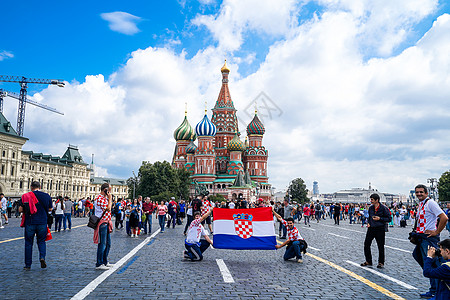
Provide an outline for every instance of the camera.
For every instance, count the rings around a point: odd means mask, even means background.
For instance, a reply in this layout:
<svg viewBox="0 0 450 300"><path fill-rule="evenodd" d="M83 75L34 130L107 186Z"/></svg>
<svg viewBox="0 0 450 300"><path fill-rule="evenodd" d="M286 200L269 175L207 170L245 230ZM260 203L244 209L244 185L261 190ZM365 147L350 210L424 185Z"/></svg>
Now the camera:
<svg viewBox="0 0 450 300"><path fill-rule="evenodd" d="M435 248L435 255L439 257L443 256L441 255L441 251L440 248Z"/></svg>

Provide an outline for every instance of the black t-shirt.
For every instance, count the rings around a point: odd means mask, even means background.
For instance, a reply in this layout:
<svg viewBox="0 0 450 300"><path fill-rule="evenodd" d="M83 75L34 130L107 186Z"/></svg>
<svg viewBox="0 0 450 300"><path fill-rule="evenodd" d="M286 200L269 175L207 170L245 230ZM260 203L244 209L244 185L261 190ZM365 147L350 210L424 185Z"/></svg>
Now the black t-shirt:
<svg viewBox="0 0 450 300"><path fill-rule="evenodd" d="M335 214L339 214L341 210L341 209L340 205L335 205L334 208L334 212Z"/></svg>
<svg viewBox="0 0 450 300"><path fill-rule="evenodd" d="M192 202L192 211L194 214L197 210L199 212L201 211L202 201L198 199L194 199Z"/></svg>

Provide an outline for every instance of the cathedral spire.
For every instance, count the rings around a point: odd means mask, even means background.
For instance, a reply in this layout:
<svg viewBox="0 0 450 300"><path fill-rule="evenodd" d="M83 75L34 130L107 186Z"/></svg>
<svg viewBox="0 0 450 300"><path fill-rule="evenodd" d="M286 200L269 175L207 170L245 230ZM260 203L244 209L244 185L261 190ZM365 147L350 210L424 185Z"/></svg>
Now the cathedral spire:
<svg viewBox="0 0 450 300"><path fill-rule="evenodd" d="M221 69L222 77L222 86L217 100L214 108L230 108L234 109L234 105L228 88L228 77L230 70L227 65L226 61L225 59L225 63Z"/></svg>

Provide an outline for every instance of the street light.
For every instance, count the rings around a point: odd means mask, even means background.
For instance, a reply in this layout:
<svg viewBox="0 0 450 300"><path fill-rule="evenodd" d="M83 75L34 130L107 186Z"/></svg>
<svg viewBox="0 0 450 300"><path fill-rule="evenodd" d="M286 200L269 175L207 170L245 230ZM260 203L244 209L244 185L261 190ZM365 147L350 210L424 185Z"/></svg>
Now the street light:
<svg viewBox="0 0 450 300"><path fill-rule="evenodd" d="M132 171L132 172L134 176L133 185L134 183L133 194L133 202L135 198L136 183L137 178L134 171Z"/></svg>

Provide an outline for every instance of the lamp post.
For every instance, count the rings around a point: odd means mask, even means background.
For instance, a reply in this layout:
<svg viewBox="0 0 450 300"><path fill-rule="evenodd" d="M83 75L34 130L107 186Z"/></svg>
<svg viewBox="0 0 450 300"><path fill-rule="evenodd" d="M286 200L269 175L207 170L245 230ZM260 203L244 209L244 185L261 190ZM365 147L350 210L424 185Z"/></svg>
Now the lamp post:
<svg viewBox="0 0 450 300"><path fill-rule="evenodd" d="M132 198L133 202L135 198L136 182L137 178L134 171L132 171L134 178L133 183L134 187L133 190L133 200Z"/></svg>
<svg viewBox="0 0 450 300"><path fill-rule="evenodd" d="M430 183L430 186L431 198L436 201L436 192L437 182L438 182L436 178L429 178L428 180L427 178L427 183Z"/></svg>

